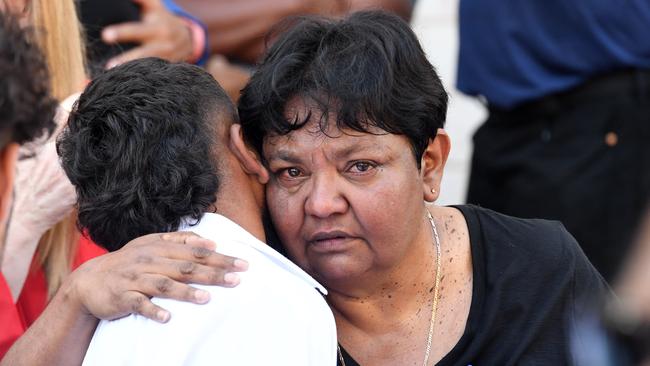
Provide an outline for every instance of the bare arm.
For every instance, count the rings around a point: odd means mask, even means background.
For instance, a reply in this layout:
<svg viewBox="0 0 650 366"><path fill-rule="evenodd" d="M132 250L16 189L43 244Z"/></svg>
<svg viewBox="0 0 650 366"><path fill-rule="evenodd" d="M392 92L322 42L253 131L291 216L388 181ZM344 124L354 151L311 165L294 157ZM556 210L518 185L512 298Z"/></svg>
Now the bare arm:
<svg viewBox="0 0 650 366"><path fill-rule="evenodd" d="M279 0L271 2L267 0L213 0L208 2L201 0L178 0L179 4L188 11L198 17L207 25L210 41L210 48L212 53L223 54L229 58L251 63L255 63L264 51L264 37L271 28L284 18L295 15L316 14L335 16L340 16L352 11L370 8L380 8L394 12L409 21L412 10L412 0Z"/></svg>
<svg viewBox="0 0 650 366"><path fill-rule="evenodd" d="M79 365L83 359L99 318L104 319L113 319L135 313L163 323L169 320L172 314L152 303L150 297L163 297L201 304L210 301L208 293L185 284L192 283L233 287L239 283L238 276L233 273L247 270L246 262L214 252L215 243L189 233L172 233L168 234L152 234L135 239L118 251L95 258L85 263L69 276L40 317L12 347L1 362L0 366L15 365Z"/></svg>
<svg viewBox="0 0 650 366"><path fill-rule="evenodd" d="M82 361L91 338L99 319L85 312L75 292L74 281L67 280L38 319L28 330L12 347L0 363L1 366L18 365L79 365Z"/></svg>
<svg viewBox="0 0 650 366"><path fill-rule="evenodd" d="M350 0L350 12L367 9L383 9L387 11L392 12L399 16L405 20L410 21L413 10L413 4L411 0Z"/></svg>
<svg viewBox="0 0 650 366"><path fill-rule="evenodd" d="M329 16L341 16L350 12L366 9L382 9L393 12L409 21L413 8L411 0L279 0L271 2L264 0L214 0L207 2L200 0L178 0L183 7L200 18L208 27L211 52L216 54L207 65L207 69L224 88L234 101L238 100L240 91L249 80L251 71L229 61L235 60L251 63L256 63L265 50L265 36L277 23L287 17L305 14L317 14Z"/></svg>

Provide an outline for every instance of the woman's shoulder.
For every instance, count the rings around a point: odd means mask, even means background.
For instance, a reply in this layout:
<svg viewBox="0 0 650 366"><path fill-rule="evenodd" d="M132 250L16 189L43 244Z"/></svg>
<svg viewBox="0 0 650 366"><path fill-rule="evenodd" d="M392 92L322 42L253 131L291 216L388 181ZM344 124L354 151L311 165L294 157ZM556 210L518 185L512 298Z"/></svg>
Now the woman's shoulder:
<svg viewBox="0 0 650 366"><path fill-rule="evenodd" d="M474 331L471 336L465 336L453 357L457 357L467 364L562 364L566 361L567 322L582 309L585 302L598 298L608 288L582 252L576 241L558 221L516 218L476 206L455 206L465 217L470 234L474 280L474 289L467 329ZM511 353L504 353L502 349L512 349Z"/></svg>
<svg viewBox="0 0 650 366"><path fill-rule="evenodd" d="M552 283L596 289L600 292L607 287L603 279L588 259L575 239L559 221L517 218L476 206L467 205L455 207L465 215L469 229L473 260L479 262L475 269L475 276L484 276L489 283L498 283L505 280L513 284L518 283L524 288L544 287Z"/></svg>
<svg viewBox="0 0 650 366"><path fill-rule="evenodd" d="M513 255L534 256L537 262L544 261L557 262L584 256L577 242L560 221L553 220L518 218L477 206L471 205L454 206L462 212L467 222L472 242L480 241L487 251L500 252L508 252L511 259Z"/></svg>

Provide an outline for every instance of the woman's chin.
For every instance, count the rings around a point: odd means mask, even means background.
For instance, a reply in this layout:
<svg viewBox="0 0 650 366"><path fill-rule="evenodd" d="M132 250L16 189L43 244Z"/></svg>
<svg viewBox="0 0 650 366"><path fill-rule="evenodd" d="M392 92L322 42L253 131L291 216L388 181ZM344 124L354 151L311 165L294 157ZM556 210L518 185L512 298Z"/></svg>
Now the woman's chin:
<svg viewBox="0 0 650 366"><path fill-rule="evenodd" d="M353 261L350 257L344 254L334 254L336 255L321 256L310 263L310 267L313 272L313 276L326 287L335 286L343 282L349 283L359 276L366 272L365 267L357 261Z"/></svg>

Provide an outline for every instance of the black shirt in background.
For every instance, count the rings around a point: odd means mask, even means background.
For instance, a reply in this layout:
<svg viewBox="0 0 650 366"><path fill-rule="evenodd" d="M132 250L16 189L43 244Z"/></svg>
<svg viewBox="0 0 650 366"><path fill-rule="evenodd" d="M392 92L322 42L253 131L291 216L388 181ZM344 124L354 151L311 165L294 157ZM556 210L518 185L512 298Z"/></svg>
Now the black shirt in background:
<svg viewBox="0 0 650 366"><path fill-rule="evenodd" d="M461 211L467 221L470 237L473 267L473 294L469 316L464 333L454 348L439 362L439 366L457 365L461 366L506 365L567 365L572 363L570 352L570 329L588 306L609 291L605 282L585 256L574 239L559 222L533 219L518 219L474 206L454 206ZM346 366L359 366L346 351L342 349Z"/></svg>

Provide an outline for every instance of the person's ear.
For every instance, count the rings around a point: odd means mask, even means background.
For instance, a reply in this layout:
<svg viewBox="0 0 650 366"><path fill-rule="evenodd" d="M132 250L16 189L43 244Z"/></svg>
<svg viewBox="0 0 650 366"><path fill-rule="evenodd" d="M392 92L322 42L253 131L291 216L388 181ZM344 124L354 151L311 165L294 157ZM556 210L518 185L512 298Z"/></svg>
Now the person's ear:
<svg viewBox="0 0 650 366"><path fill-rule="evenodd" d="M239 161L244 171L250 175L256 175L259 183L263 185L269 181L269 175L268 171L261 162L258 154L254 151L244 142L240 124L235 123L230 126L230 149Z"/></svg>
<svg viewBox="0 0 650 366"><path fill-rule="evenodd" d="M436 137L429 142L421 158L421 171L423 186L424 199L428 202L434 202L439 197L440 191L440 187L444 169L451 147L451 143L448 134L442 129L438 129Z"/></svg>
<svg viewBox="0 0 650 366"><path fill-rule="evenodd" d="M19 148L19 145L15 143L10 143L0 150L0 223L5 224L9 213L12 202L12 198L15 176L16 166Z"/></svg>

